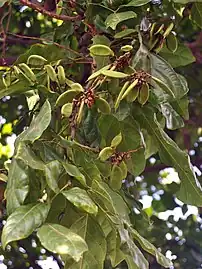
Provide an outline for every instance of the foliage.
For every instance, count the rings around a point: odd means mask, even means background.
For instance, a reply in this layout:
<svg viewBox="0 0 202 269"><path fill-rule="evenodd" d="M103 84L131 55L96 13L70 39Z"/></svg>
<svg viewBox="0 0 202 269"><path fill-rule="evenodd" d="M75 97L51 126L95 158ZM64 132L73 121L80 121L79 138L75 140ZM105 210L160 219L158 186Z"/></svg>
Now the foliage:
<svg viewBox="0 0 202 269"><path fill-rule="evenodd" d="M140 235L146 232L147 228L142 232L137 219L134 223L134 208L138 209L144 217L148 217L139 205L138 197L126 190L124 182L143 173L148 159L155 153L165 165L174 167L180 177L180 183L173 186L172 191L183 203L202 207L202 197L201 186L196 176L188 154L179 148L175 141L168 136L168 130L176 130L184 126L184 121L188 119L188 86L185 78L173 69L192 63L195 59L188 47L184 45L178 29L184 19L191 23L200 24L200 18L196 15L187 16L184 11L192 12L196 8L200 16L200 4L185 5L188 1L173 1L163 5L157 5L150 1L98 1L73 3L59 2L56 13L44 7L23 0L18 3L5 3L4 9L8 9L8 16L1 22L9 27L10 16L17 13L15 5L26 4L37 11L31 18L35 25L40 16L50 16L50 27L47 41L42 32L43 27L39 25L40 42L20 51L20 55L13 64L2 67L2 78L0 82L0 97L20 95L26 97L28 111L24 130L20 129L19 134L15 142L15 150L11 163L6 165L8 175L5 195L8 218L2 232L2 243L4 250L10 242L26 238L36 232L41 243L47 250L60 255L65 264L63 268L103 268L108 262L113 269L120 264L127 264L128 268L149 268L150 254L154 256L160 265L167 268L171 266L171 262L150 242ZM11 48L10 55L15 54Z"/></svg>

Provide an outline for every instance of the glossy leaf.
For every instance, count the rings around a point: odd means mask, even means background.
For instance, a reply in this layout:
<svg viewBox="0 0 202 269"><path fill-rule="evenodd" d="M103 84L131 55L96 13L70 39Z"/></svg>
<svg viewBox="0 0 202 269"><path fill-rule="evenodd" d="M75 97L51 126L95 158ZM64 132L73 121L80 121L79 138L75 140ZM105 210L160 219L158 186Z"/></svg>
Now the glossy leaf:
<svg viewBox="0 0 202 269"><path fill-rule="evenodd" d="M158 56L153 54L150 55L152 69L151 70L151 75L157 78L163 82L170 90L175 98L180 98L184 96L188 91L188 89L183 83L178 75L172 68L169 63L168 64L165 60Z"/></svg>
<svg viewBox="0 0 202 269"><path fill-rule="evenodd" d="M61 255L63 254L67 254L73 258L74 260L78 262L82 257L83 253L88 250L88 248L86 242L78 235L74 233L69 229L61 225L57 224L54 224L48 223L46 224L45 224L38 230L37 235L42 245L48 250Z"/></svg>
<svg viewBox="0 0 202 269"><path fill-rule="evenodd" d="M202 189L200 184L193 170L190 160L189 156L178 147L173 140L171 140L168 136L163 130L158 122L154 113L151 108L146 108L138 112L136 119L140 124L144 128L153 136L158 144L158 149L161 160L166 164L171 166L175 168L178 173L181 180L180 189L176 194L178 199L187 204L190 204L198 206L202 206Z"/></svg>
<svg viewBox="0 0 202 269"><path fill-rule="evenodd" d="M82 185L86 186L86 180L84 176L76 166L66 162L63 162L63 166L64 166L66 172L71 176L76 178Z"/></svg>
<svg viewBox="0 0 202 269"><path fill-rule="evenodd" d="M46 181L50 189L57 193L61 190L59 188L58 185L59 177L61 174L63 170L63 168L61 164L56 160L50 162L45 165L45 173Z"/></svg>
<svg viewBox="0 0 202 269"><path fill-rule="evenodd" d="M131 228L130 230L133 236L138 242L143 249L156 257L158 263L162 265L162 266L166 268L170 268L171 265L172 267L172 262L167 258L160 252L156 249L156 247L147 240L140 235L136 230Z"/></svg>
<svg viewBox="0 0 202 269"><path fill-rule="evenodd" d="M67 260L65 264L65 269L83 269L87 268L94 269L103 269L106 256L106 242L104 234L99 224L89 216L87 215L82 217L72 224L71 229L74 232L81 236L86 242L88 246L88 251L86 251L81 259L78 263L71 263L71 262Z"/></svg>
<svg viewBox="0 0 202 269"><path fill-rule="evenodd" d="M47 216L50 208L50 206L46 204L38 203L36 204L32 204L21 206L14 211L9 217L3 229L2 236L2 243L4 250L6 246L9 242L10 242L22 239L27 237L37 228L41 226L46 219Z"/></svg>
<svg viewBox="0 0 202 269"><path fill-rule="evenodd" d="M9 168L8 179L6 194L7 200L7 206L6 204L7 210L7 214L10 215L13 211L14 213L15 209L22 205L29 191L29 182L28 167L22 164L19 160L13 159L11 164Z"/></svg>
<svg viewBox="0 0 202 269"><path fill-rule="evenodd" d="M66 199L72 203L77 207L87 212L88 213L96 215L98 211L98 207L96 205L89 196L87 192L84 190L77 187L75 187L61 193L66 197Z"/></svg>
<svg viewBox="0 0 202 269"><path fill-rule="evenodd" d="M17 139L17 143L21 141L29 141L33 143L36 140L41 137L42 133L46 130L50 123L51 119L51 108L50 104L48 100L46 100L37 116L33 119L28 129L27 129L23 132L20 135Z"/></svg>
<svg viewBox="0 0 202 269"><path fill-rule="evenodd" d="M114 31L119 23L129 19L137 18L135 17L137 16L135 12L131 11L125 11L127 12L114 13L110 14L107 18L105 22L107 28L110 27L111 27Z"/></svg>
<svg viewBox="0 0 202 269"><path fill-rule="evenodd" d="M167 128L172 130L180 128L184 126L184 123L182 119L179 115L172 107L169 103L163 103L165 104L161 104L161 107L162 113L166 119L166 124Z"/></svg>

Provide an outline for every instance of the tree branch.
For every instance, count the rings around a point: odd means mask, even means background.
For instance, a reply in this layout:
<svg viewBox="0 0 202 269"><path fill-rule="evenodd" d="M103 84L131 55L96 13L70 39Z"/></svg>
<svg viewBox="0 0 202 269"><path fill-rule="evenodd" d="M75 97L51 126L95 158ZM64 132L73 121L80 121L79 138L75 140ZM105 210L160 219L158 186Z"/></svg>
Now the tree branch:
<svg viewBox="0 0 202 269"><path fill-rule="evenodd" d="M80 15L75 16L59 15L55 13L45 10L44 7L41 6L37 4L33 3L28 0L20 0L21 4L22 4L31 8L43 14L56 19L64 21L79 21L83 19L84 18Z"/></svg>

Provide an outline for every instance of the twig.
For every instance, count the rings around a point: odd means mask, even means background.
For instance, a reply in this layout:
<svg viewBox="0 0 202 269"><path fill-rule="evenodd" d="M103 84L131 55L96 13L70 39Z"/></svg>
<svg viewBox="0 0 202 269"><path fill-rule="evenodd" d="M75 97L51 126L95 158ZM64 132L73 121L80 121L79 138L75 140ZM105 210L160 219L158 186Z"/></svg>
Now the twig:
<svg viewBox="0 0 202 269"><path fill-rule="evenodd" d="M37 40L38 41L45 42L49 42L56 46L57 46L63 49L71 52L77 55L81 58L86 59L86 57L85 57L78 52L68 47L62 45L58 43L51 40L45 39L46 38L35 37L22 35L16 34L9 32L8 33L8 34L13 36L25 39ZM73 58L72 60L74 60Z"/></svg>
<svg viewBox="0 0 202 269"><path fill-rule="evenodd" d="M58 14L45 10L44 7L43 7L39 5L29 1L30 0L20 0L21 4L22 4L31 8L35 10L36 11L53 18L64 21L80 21L84 18L80 15L75 16L59 15Z"/></svg>
<svg viewBox="0 0 202 269"><path fill-rule="evenodd" d="M8 12L5 13L0 22L2 29L1 28L3 36L2 52L3 63L6 64L5 58L6 52L6 44L7 34L9 27L12 11L12 7L10 4L9 7ZM3 23L4 19L7 17L8 15L8 17L5 29L4 30Z"/></svg>

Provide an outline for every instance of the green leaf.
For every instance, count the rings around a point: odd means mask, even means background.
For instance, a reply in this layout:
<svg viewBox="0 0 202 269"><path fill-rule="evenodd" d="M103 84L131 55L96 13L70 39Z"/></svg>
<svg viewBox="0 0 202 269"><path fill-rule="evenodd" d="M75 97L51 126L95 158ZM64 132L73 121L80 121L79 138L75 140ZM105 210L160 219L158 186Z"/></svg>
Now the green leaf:
<svg viewBox="0 0 202 269"><path fill-rule="evenodd" d="M131 11L125 11L127 12L114 13L110 14L107 18L105 22L107 28L110 27L111 27L114 31L119 23L129 19L137 18L135 17L137 16L135 12Z"/></svg>
<svg viewBox="0 0 202 269"><path fill-rule="evenodd" d="M81 236L86 242L88 246L88 251L86 251L81 259L78 263L72 263L70 264L67 260L65 264L65 269L87 269L85 268L94 269L103 269L104 267L104 262L106 258L106 242L104 234L99 224L89 216L87 215L82 217L72 224L71 229L74 232Z"/></svg>
<svg viewBox="0 0 202 269"><path fill-rule="evenodd" d="M189 47L182 43L181 42L178 46L176 51L174 52L172 52L169 50L164 46L160 52L160 54L164 59L170 63L173 68L175 68L180 66L184 66L188 65L192 63L196 60L192 53L192 52L189 48Z"/></svg>
<svg viewBox="0 0 202 269"><path fill-rule="evenodd" d="M109 70L104 69L104 70L101 71L101 74L107 76L107 77L118 78L123 78L128 77L128 74L127 74L120 72Z"/></svg>
<svg viewBox="0 0 202 269"><path fill-rule="evenodd" d="M70 117L71 113L72 115L73 104L71 103L67 103L63 105L61 109L61 114L65 117Z"/></svg>
<svg viewBox="0 0 202 269"><path fill-rule="evenodd" d="M202 3L194 3L191 9L191 18L197 25L198 26L201 28L202 28Z"/></svg>
<svg viewBox="0 0 202 269"><path fill-rule="evenodd" d="M2 245L5 250L6 245L10 242L22 239L27 237L37 228L41 226L46 219L47 216L50 208L50 206L46 204L39 203L35 204L32 204L21 206L14 211L9 217L3 229L2 236Z"/></svg>
<svg viewBox="0 0 202 269"><path fill-rule="evenodd" d="M111 173L110 178L109 184L113 190L120 190L122 185L122 181L124 178L122 171L122 169L117 165L113 165Z"/></svg>
<svg viewBox="0 0 202 269"><path fill-rule="evenodd" d="M46 130L50 123L51 119L51 108L50 104L48 100L46 100L37 116L33 119L28 129L27 129L20 134L17 139L16 143L18 143L24 141L29 141L33 143L36 140L41 137L42 133Z"/></svg>
<svg viewBox="0 0 202 269"><path fill-rule="evenodd" d="M111 110L111 108L109 104L105 99L101 98L97 98L95 102L96 107L98 108L101 113L106 114L110 114Z"/></svg>
<svg viewBox="0 0 202 269"><path fill-rule="evenodd" d="M135 268L148 269L149 267L148 261L145 258L142 253L133 241L131 237L129 232L125 229L121 227L120 229L119 227L119 232L121 240L122 247L121 248L124 253L131 258L133 262L136 266Z"/></svg>
<svg viewBox="0 0 202 269"><path fill-rule="evenodd" d="M175 168L178 173L181 180L180 189L176 194L178 199L187 204L198 206L202 206L202 189L200 184L194 173L188 154L181 150L175 143L163 130L160 125L157 121L156 116L151 108L145 107L140 110L136 108L133 114L138 122L139 122L141 127L146 129L150 135L152 135L155 141L158 145L158 149L161 160L166 164L171 166Z"/></svg>
<svg viewBox="0 0 202 269"><path fill-rule="evenodd" d="M87 81L91 80L102 74L102 71L105 70L109 69L111 65L106 65L108 66L105 66L102 68L98 70L90 75Z"/></svg>
<svg viewBox="0 0 202 269"><path fill-rule="evenodd" d="M30 86L27 81L23 80L20 80L20 81L10 85L9 87L5 87L4 85L1 86L6 88L1 88L0 94L0 98L3 98L5 96L16 95L24 93L30 90L31 89Z"/></svg>
<svg viewBox="0 0 202 269"><path fill-rule="evenodd" d="M84 176L79 170L76 166L66 162L64 162L62 163L64 167L66 172L71 176L76 178L83 186L86 186L86 180Z"/></svg>
<svg viewBox="0 0 202 269"><path fill-rule="evenodd" d="M48 250L61 255L63 254L67 254L73 258L77 262L82 258L82 254L89 249L85 241L81 237L65 227L58 224L54 224L48 223L46 224L45 224L38 230L37 235L42 245Z"/></svg>
<svg viewBox="0 0 202 269"><path fill-rule="evenodd" d="M130 232L131 232L134 238L135 239L136 239L142 248L149 253L155 256L157 260L157 262L161 265L166 268L170 268L172 266L172 262L167 258L160 252L156 249L156 247L147 240L140 235L135 229L131 228L130 227Z"/></svg>
<svg viewBox="0 0 202 269"><path fill-rule="evenodd" d="M58 188L58 183L59 177L61 174L63 170L63 168L61 164L56 160L50 162L45 165L45 171L46 181L50 189L57 193L60 191L59 186Z"/></svg>
<svg viewBox="0 0 202 269"><path fill-rule="evenodd" d="M113 268L117 266L125 259L125 255L124 254L120 249L120 239L118 235L117 237L117 233L115 229L113 229L109 234L107 237L107 244L108 254Z"/></svg>
<svg viewBox="0 0 202 269"><path fill-rule="evenodd" d="M20 142L18 145L17 150L15 157L15 158L20 160L30 167L34 169L43 170L44 170L44 163L40 159L32 150L28 144L27 146L24 142Z"/></svg>
<svg viewBox="0 0 202 269"><path fill-rule="evenodd" d="M131 1L127 4L122 6L125 7L125 6L128 7L126 6L132 7L136 7L140 6L145 5L150 2L152 1L150 0L133 0Z"/></svg>
<svg viewBox="0 0 202 269"><path fill-rule="evenodd" d="M124 29L124 30L115 34L114 38L118 39L121 38L125 37L132 34L136 32L136 30L134 29Z"/></svg>
<svg viewBox="0 0 202 269"><path fill-rule="evenodd" d="M179 99L185 95L188 91L188 87L185 85L184 84L181 79L178 75L173 69L168 62L167 62L162 58L161 57L154 54L150 54L151 64L151 74L152 76L157 78L163 82L170 90L173 94L175 98Z"/></svg>
<svg viewBox="0 0 202 269"><path fill-rule="evenodd" d="M10 215L13 211L14 213L15 209L22 205L29 191L29 182L28 167L24 165L20 161L13 158L13 159L10 166L9 167L8 180L6 192L7 206L6 204L7 210L7 214Z"/></svg>
<svg viewBox="0 0 202 269"><path fill-rule="evenodd" d="M163 103L165 104L161 104L161 109L162 113L166 119L166 125L168 129L173 130L180 128L182 128L184 125L184 123L182 119L179 115L172 107L169 103Z"/></svg>
<svg viewBox="0 0 202 269"><path fill-rule="evenodd" d="M71 188L70 190L64 191L62 193L66 198L69 201L74 204L74 206L78 207L78 208L83 210L87 212L88 213L96 215L98 211L98 209L96 205L89 196L87 192L84 190L77 187L73 187L75 188Z"/></svg>

